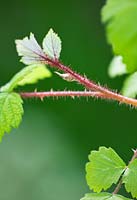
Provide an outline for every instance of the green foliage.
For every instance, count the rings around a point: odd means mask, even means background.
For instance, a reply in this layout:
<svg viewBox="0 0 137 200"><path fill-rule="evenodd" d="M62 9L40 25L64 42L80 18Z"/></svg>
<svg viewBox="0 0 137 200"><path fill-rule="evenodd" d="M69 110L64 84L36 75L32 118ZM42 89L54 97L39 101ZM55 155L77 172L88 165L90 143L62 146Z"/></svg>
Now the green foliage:
<svg viewBox="0 0 137 200"><path fill-rule="evenodd" d="M123 178L123 183L125 183L125 187L128 192L131 192L132 196L136 198L137 198L137 159L135 160L128 165L128 167L125 172Z"/></svg>
<svg viewBox="0 0 137 200"><path fill-rule="evenodd" d="M100 192L103 188L104 190L108 189L114 182L116 184L124 170L126 165L125 164L123 161L112 148L101 147L100 146L99 151L92 151L89 157L90 162L86 164L86 170L87 174L86 175L87 183L92 191L93 189L94 191L95 192Z"/></svg>
<svg viewBox="0 0 137 200"><path fill-rule="evenodd" d="M129 198L125 198L124 196L114 194L103 192L101 193L97 194L99 193L91 193L84 195L86 196L81 199L82 200L129 200Z"/></svg>
<svg viewBox="0 0 137 200"><path fill-rule="evenodd" d="M112 60L109 66L108 73L111 78L115 78L116 76L120 76L127 73L126 66L122 61L122 57L120 56L115 56Z"/></svg>
<svg viewBox="0 0 137 200"><path fill-rule="evenodd" d="M37 82L38 82L38 80L44 79L50 77L51 77L51 72L47 69L45 65L39 64L34 64L36 65L31 65L26 67L23 69L12 78L11 81L1 88L2 93L3 92L7 91L5 92L10 92L18 86L23 86L27 84L33 84Z"/></svg>
<svg viewBox="0 0 137 200"><path fill-rule="evenodd" d="M45 37L43 41L43 49L46 54L50 57L54 59L57 58L57 60L60 56L61 48L61 41L57 34L55 33L54 32L51 28L48 33Z"/></svg>
<svg viewBox="0 0 137 200"><path fill-rule="evenodd" d="M34 34L30 33L30 37L26 37L21 40L17 40L15 41L17 50L19 56L22 56L21 61L22 63L29 65L23 69L12 78L7 84L0 88L0 111L1 109L0 116L0 139L1 139L5 132L10 132L12 127L13 128L17 128L19 125L21 121L23 112L23 108L22 105L23 101L19 95L13 92L18 86L23 86L27 84L33 84L39 81L39 80L51 77L51 73L46 67L43 63L46 61L42 59L46 56L50 58L58 59L60 55L61 49L61 41L59 37L54 33L52 29L51 28L43 41L43 51L42 49L37 42L34 36Z"/></svg>
<svg viewBox="0 0 137 200"><path fill-rule="evenodd" d="M98 151L91 151L91 153L89 157L90 162L86 164L86 173L87 184L89 185L90 189L98 193L94 193L86 194L84 198L80 199L83 200L97 200L114 199L118 200L127 199L124 197L116 194L119 190L122 184L124 184L127 191L128 192L132 194L133 198L137 198L137 150L134 150L134 155L131 160L127 166L119 156L112 148L100 147ZM101 193L102 190L106 190L110 188L111 187L113 183L117 185L115 191L111 194L103 192Z"/></svg>
<svg viewBox="0 0 137 200"><path fill-rule="evenodd" d="M112 45L114 53L117 55L121 55L123 58L124 63L127 65L127 69L129 72L133 72L137 70L137 50L136 52L137 46L137 30L136 26L137 10L137 1L135 0L107 0L107 2L102 11L102 21L107 24L107 30L108 42Z"/></svg>
<svg viewBox="0 0 137 200"><path fill-rule="evenodd" d="M135 98L137 94L137 72L133 73L132 75L128 76L124 82L122 90L122 94L125 96Z"/></svg>
<svg viewBox="0 0 137 200"><path fill-rule="evenodd" d="M22 104L23 102L20 96L16 93L8 93L4 92L6 93L0 93L0 140L2 140L2 138L5 132L8 133L11 131L11 128L17 128L22 120L23 110Z"/></svg>

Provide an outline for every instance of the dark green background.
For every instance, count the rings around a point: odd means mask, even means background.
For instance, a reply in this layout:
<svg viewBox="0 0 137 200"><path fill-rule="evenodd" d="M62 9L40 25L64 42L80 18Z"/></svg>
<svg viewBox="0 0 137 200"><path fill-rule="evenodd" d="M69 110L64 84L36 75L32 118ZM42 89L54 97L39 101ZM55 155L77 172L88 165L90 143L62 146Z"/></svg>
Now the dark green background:
<svg viewBox="0 0 137 200"><path fill-rule="evenodd" d="M32 100L25 100L24 107L25 113L21 126L10 134L5 136L0 146L0 199L5 200L65 200L78 200L90 189L86 186L85 175L85 164L88 159L88 155L91 150L96 149L102 145L113 147L127 162L132 154L131 149L136 147L136 120L137 112L131 108L115 103L91 99L78 99L74 100L70 99L47 99L43 102L31 99ZM107 74L107 68L112 56L111 48L107 44L105 36L105 31L100 21L100 10L106 0L71 0L67 1L59 0L41 0L37 1L32 0L16 1L3 1L0 5L0 85L5 84L14 74L20 70L23 66L19 61L15 48L14 40L18 38L22 38L32 32L34 33L40 43L51 26L59 34L63 42L63 49L61 59L64 63L69 65L78 72L84 74L96 81L111 88L120 90L122 83L122 79L110 80ZM35 86L31 86L21 89L31 91L37 88L42 91L52 88L55 90L64 89L84 89L74 83L69 83L62 80L54 74L52 78L47 80L42 81Z"/></svg>

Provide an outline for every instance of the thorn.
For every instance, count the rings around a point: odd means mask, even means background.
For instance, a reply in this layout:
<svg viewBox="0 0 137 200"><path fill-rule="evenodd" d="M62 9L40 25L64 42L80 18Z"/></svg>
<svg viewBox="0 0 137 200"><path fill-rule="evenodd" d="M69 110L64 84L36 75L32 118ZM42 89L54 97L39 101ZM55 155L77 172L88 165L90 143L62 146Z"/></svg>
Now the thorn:
<svg viewBox="0 0 137 200"><path fill-rule="evenodd" d="M50 91L53 92L53 88L51 88Z"/></svg>
<svg viewBox="0 0 137 200"><path fill-rule="evenodd" d="M37 88L35 88L34 92L36 93L37 92Z"/></svg>
<svg viewBox="0 0 137 200"><path fill-rule="evenodd" d="M84 73L84 78L87 79L87 77Z"/></svg>
<svg viewBox="0 0 137 200"><path fill-rule="evenodd" d="M44 101L44 97L41 96L40 98L42 102Z"/></svg>
<svg viewBox="0 0 137 200"><path fill-rule="evenodd" d="M75 97L73 96L70 97L73 99L75 99Z"/></svg>

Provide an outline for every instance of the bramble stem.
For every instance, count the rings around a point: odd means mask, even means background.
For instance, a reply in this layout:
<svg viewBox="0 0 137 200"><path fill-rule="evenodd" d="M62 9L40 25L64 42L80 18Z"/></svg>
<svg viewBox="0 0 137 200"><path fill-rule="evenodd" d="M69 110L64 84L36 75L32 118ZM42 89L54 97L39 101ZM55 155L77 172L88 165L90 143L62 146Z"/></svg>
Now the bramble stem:
<svg viewBox="0 0 137 200"><path fill-rule="evenodd" d="M119 191L123 183L122 181L123 177L122 175L121 177L113 193L113 194L117 194ZM129 160L129 164L134 161L137 157L137 149L132 151L134 152L134 153L130 161ZM128 167L128 166L127 165L127 167ZM125 168L125 170L126 170L126 169Z"/></svg>
<svg viewBox="0 0 137 200"><path fill-rule="evenodd" d="M119 191L122 185L122 178L121 178L114 191L113 194L117 194Z"/></svg>
<svg viewBox="0 0 137 200"><path fill-rule="evenodd" d="M19 94L24 98L38 98L42 99L46 97L73 97L71 98L78 97L93 97L106 98L105 95L99 92L85 91L54 91L50 90L52 91L42 92L23 92Z"/></svg>
<svg viewBox="0 0 137 200"><path fill-rule="evenodd" d="M137 107L137 100L123 96L106 88L99 85L90 80L85 77L80 75L71 69L67 66L64 65L57 60L53 60L45 56L46 57L42 57L46 64L48 63L51 66L49 67L53 67L63 71L64 72L70 74L76 81L82 85L87 89L92 91L101 92L104 97L104 98L109 99L115 100L121 103L123 103Z"/></svg>

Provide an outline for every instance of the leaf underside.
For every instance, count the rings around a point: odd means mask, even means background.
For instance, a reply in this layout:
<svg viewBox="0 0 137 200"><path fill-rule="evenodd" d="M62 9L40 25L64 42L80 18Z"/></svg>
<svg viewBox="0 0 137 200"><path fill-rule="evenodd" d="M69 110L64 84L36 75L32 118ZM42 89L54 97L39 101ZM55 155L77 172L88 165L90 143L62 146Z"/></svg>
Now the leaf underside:
<svg viewBox="0 0 137 200"><path fill-rule="evenodd" d="M91 193L84 195L86 196L81 199L82 200L128 200L130 199L123 196L109 193L103 192L101 193Z"/></svg>

